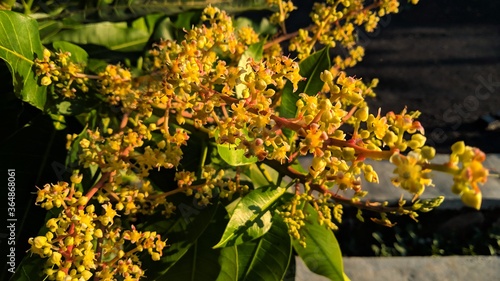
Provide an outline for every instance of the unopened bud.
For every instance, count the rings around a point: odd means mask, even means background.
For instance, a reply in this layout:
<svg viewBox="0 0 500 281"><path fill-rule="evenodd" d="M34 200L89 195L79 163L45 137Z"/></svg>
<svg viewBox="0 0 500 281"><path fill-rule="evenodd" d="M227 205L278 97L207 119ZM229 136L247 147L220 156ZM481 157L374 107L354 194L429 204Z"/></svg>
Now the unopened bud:
<svg viewBox="0 0 500 281"><path fill-rule="evenodd" d="M477 210L479 210L481 206L482 200L482 193L469 189L465 189L467 190L464 190L461 196L461 199L464 204L465 205L473 208Z"/></svg>

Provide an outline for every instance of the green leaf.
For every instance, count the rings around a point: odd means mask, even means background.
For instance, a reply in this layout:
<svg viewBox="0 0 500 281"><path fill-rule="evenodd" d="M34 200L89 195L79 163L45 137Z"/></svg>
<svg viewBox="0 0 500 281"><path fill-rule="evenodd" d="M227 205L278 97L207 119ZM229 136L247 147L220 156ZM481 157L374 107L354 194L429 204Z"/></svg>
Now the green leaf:
<svg viewBox="0 0 500 281"><path fill-rule="evenodd" d="M249 158L248 159L245 155L245 150L241 149L235 149L236 145L226 144L217 144L217 150L220 157L231 166L241 166L255 163L259 160L257 158L253 156Z"/></svg>
<svg viewBox="0 0 500 281"><path fill-rule="evenodd" d="M276 33L277 29L277 27L270 22L267 18L263 18L259 23L248 18L244 17L239 17L234 20L234 26L237 28L247 27L251 27L255 32L261 35L272 35Z"/></svg>
<svg viewBox="0 0 500 281"><path fill-rule="evenodd" d="M42 21L38 23L39 25L39 29L40 39L42 40L46 38L54 35L58 33L64 26L64 24L60 21L48 20L46 21Z"/></svg>
<svg viewBox="0 0 500 281"><path fill-rule="evenodd" d="M252 183L256 189L265 186L269 186L267 185L273 184L273 182L266 178L262 172L259 168L257 164L253 164L248 166L248 169L245 170L245 174L251 179Z"/></svg>
<svg viewBox="0 0 500 281"><path fill-rule="evenodd" d="M70 60L74 62L75 63L81 64L85 66L87 63L88 59L88 55L86 51L82 48L74 44L67 42L61 41L57 41L52 44L55 51L61 51L70 52L71 54Z"/></svg>
<svg viewBox="0 0 500 281"><path fill-rule="evenodd" d="M114 23L108 22L94 23L79 25L69 26L58 33L43 40L43 43L49 43L57 41L66 41L81 45L93 44L94 45L103 46L113 51L127 52L142 51L146 45L154 29L149 29L146 25L144 18L139 18L129 27L126 22L120 22ZM140 28L134 27L134 24Z"/></svg>
<svg viewBox="0 0 500 281"><path fill-rule="evenodd" d="M88 62L87 69L94 73L98 73L101 72L105 70L108 64L107 62L103 60L90 58Z"/></svg>
<svg viewBox="0 0 500 281"><path fill-rule="evenodd" d="M221 270L216 280L217 281L233 281L238 280L238 274L239 270L238 265L238 250L236 246L231 247L221 248L219 259L219 263L221 267Z"/></svg>
<svg viewBox="0 0 500 281"><path fill-rule="evenodd" d="M253 156L249 157L249 158L245 156L245 150L237 148L240 141L239 138L235 144L221 144L217 143L217 151L219 156L227 163L232 166L241 166L255 163L259 160ZM215 137L216 141L219 137L219 134L216 130ZM246 130L244 133L246 134Z"/></svg>
<svg viewBox="0 0 500 281"><path fill-rule="evenodd" d="M237 246L238 256L238 263L239 271L238 280L247 281L261 280L264 281L283 280L292 256L292 245L287 226L279 216L275 215L273 218L273 225L267 233L258 239Z"/></svg>
<svg viewBox="0 0 500 281"><path fill-rule="evenodd" d="M163 251L163 255L160 261L151 262L146 265L147 267L148 276L153 280L153 276L162 276L168 272L188 251L196 242L205 231L217 212L219 204L215 201L206 207L198 206L192 203L194 199L181 194L177 197L184 197L178 202L173 202L177 206L176 217L165 220L164 216L159 216L155 218L148 218L148 225L143 228L147 230L156 231L168 240L167 242L170 246ZM183 279L171 279L174 280L185 280ZM215 241L208 246L211 247Z"/></svg>
<svg viewBox="0 0 500 281"><path fill-rule="evenodd" d="M281 116L287 118L295 118L297 109L296 102L298 101L300 93L305 93L308 95L313 96L320 92L324 84L320 78L320 73L325 70L329 69L331 65L329 54L329 48L325 47L324 49L315 53L307 58L299 64L300 70L300 75L307 79L298 83L298 89L294 93L292 83L288 80L283 90L282 101L279 111Z"/></svg>
<svg viewBox="0 0 500 281"><path fill-rule="evenodd" d="M202 223L208 225L204 230L203 234L197 238L187 252L170 268L158 274L158 266L160 269L164 266L155 262L151 264L154 270L147 270L148 280L180 280L184 281L211 280L215 280L221 271L221 266L219 263L219 258L221 253L221 249L213 249L212 246L217 241L217 237L221 235L225 225L227 224L227 214L223 208L217 208L217 212L206 222ZM164 256L172 254L176 254L176 251L164 252ZM165 237L170 237L170 235Z"/></svg>
<svg viewBox="0 0 500 281"><path fill-rule="evenodd" d="M251 192L241 199L233 213L221 239L213 248L219 248L229 246L238 245L257 238L265 234L271 228L271 210L275 203L285 192L287 188L269 186L253 190Z"/></svg>
<svg viewBox="0 0 500 281"><path fill-rule="evenodd" d="M44 280L43 276L43 272L39 269L44 268L45 262L46 264L46 259L42 259L42 258L35 254L31 255L27 254L23 259L16 269L16 272L11 276L10 280L21 281L27 281Z"/></svg>
<svg viewBox="0 0 500 281"><path fill-rule="evenodd" d="M302 247L297 239L292 241L294 249L302 259L309 269L313 272L336 281L339 280L344 280L342 256L339 245L332 231L319 224L318 217L318 212L308 203L303 203L303 212L308 216L301 231L301 235L305 237L307 246L306 248Z"/></svg>
<svg viewBox="0 0 500 281"><path fill-rule="evenodd" d="M190 11L188 12L184 12L178 15L176 21L175 19L174 26L178 29L190 29L192 26L193 22L201 20L198 18L201 16L201 12L195 11Z"/></svg>
<svg viewBox="0 0 500 281"><path fill-rule="evenodd" d="M296 259L294 255L291 256L288 266L287 271L284 276L282 281L292 281L296 280Z"/></svg>
<svg viewBox="0 0 500 281"><path fill-rule="evenodd" d="M211 4L227 11L236 13L251 10L257 10L270 9L265 0L255 0L251 1L245 0L224 0L220 1L206 0L158 0L154 1L144 0L119 0L109 1L94 0L85 2L77 1L68 1L63 12L54 18L70 18L75 21L84 22L107 21L121 21L134 19L146 15L156 13L161 13L167 15L173 15L194 9L202 9ZM55 10L62 5L47 5L49 9ZM59 1L54 2L59 3Z"/></svg>
<svg viewBox="0 0 500 281"><path fill-rule="evenodd" d="M165 17L164 17L156 23L156 26L152 35L152 37L150 41L154 41L154 42L162 40L173 40L174 38L173 33L174 35L174 28L173 24L170 19L171 18Z"/></svg>
<svg viewBox="0 0 500 281"><path fill-rule="evenodd" d="M307 175L309 172L302 166L301 161L297 160L295 161L294 161L292 165L290 167L304 175Z"/></svg>
<svg viewBox="0 0 500 281"><path fill-rule="evenodd" d="M34 59L43 57L43 47L40 42L37 22L33 19L15 12L5 11L0 11L0 58L5 61L12 75L14 89L17 96L43 111L46 100L46 87L38 85L36 76L33 70Z"/></svg>
<svg viewBox="0 0 500 281"><path fill-rule="evenodd" d="M249 165L247 169L243 172L251 179L253 185L255 189L272 184L276 184L279 174L277 171L265 164L258 163L260 164L255 164Z"/></svg>

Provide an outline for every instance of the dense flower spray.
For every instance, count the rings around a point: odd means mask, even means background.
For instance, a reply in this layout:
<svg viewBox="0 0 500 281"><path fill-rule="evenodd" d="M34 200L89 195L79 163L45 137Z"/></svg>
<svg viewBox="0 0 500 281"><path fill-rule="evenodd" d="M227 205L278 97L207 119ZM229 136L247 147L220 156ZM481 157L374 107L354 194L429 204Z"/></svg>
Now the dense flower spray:
<svg viewBox="0 0 500 281"><path fill-rule="evenodd" d="M138 216L161 214L167 219L179 208L168 199L177 194L192 196L199 206L208 206L216 196L230 202L246 195L252 188L242 180L245 166L230 167L224 162L206 164L201 158L199 172L189 171L180 165L190 140L195 134L201 134L217 146L242 151L242 157L260 162L293 180L290 184L293 195L277 211L287 225L290 236L306 246L301 230L308 215L298 206L310 203L319 214L320 223L333 230L341 222L343 204L383 213L379 223L391 225L386 213L406 214L415 218L418 211L427 211L441 204L442 198L420 202L417 198L432 184L431 171L448 172L454 179L453 192L459 194L466 205L479 209L481 202L480 185L486 181L488 171L483 167L484 155L480 150L466 146L461 142L454 144L449 163L431 163L436 151L425 143L424 129L417 119L420 112L403 109L400 113L369 110L365 98L374 96L377 80L367 82L347 75L344 70L362 60L364 50L356 42L356 27L373 32L381 16L398 12L398 0L371 1L369 5L359 0L330 0L315 4L311 16L313 25L293 33L286 33L284 22L294 7L292 1L268 0L277 10L270 20L281 27L281 34L264 41L255 30L247 26L236 28L230 15L210 5L203 11L200 24L186 31L182 41L167 40L156 43L150 51L144 74L137 76L121 65L108 65L97 75L84 74L84 67L71 61L69 53L45 51L43 57L35 61L42 86L55 84L54 93L69 99L94 93L121 118L118 122L104 121L94 129L88 129L81 134L68 136L68 148L77 150L80 168L100 171L89 189L82 184L83 173L76 171L70 181L46 185L38 190L37 204L55 214L46 224L47 232L30 240L31 252L46 259L45 273L50 280L135 280L147 275L140 256L144 251L154 262L161 259L168 240L154 231L140 230L133 223ZM402 200L397 207L389 207L386 203L362 202L368 191L363 188L361 178L377 183L379 178L372 166L364 162L366 158L390 161L394 166L393 184L414 195L413 206ZM320 72L318 80L321 84L317 92L298 92L307 77L302 77L300 63L316 53L320 45L333 47L338 44L346 50L345 55L334 57L332 66ZM154 171L175 169L175 185L164 189L153 185L149 178ZM285 94L295 97L293 117L284 113ZM312 156L312 164L301 171L295 165L299 156ZM278 43L290 39L289 51L298 56L285 55ZM351 191L352 197L341 196L342 191ZM261 49L260 55L252 51Z"/></svg>

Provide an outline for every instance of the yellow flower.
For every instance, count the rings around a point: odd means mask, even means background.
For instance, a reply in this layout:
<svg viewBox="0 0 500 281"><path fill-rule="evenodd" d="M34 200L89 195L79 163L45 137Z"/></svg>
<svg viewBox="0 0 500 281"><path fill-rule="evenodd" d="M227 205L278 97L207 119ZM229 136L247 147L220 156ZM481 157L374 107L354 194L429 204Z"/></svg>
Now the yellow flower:
<svg viewBox="0 0 500 281"><path fill-rule="evenodd" d="M53 252L51 257L50 258L50 262L55 265L59 266L61 265L61 261L62 255L58 252Z"/></svg>
<svg viewBox="0 0 500 281"><path fill-rule="evenodd" d="M108 203L109 204L102 205L103 209L105 210L105 214L99 217L100 222L105 226L109 224L110 222L112 225L114 217L118 214L116 212L113 208L112 205Z"/></svg>
<svg viewBox="0 0 500 281"><path fill-rule="evenodd" d="M322 156L323 152L322 148L324 140L328 139L327 134L323 131L319 130L319 126L316 124L312 124L310 129L307 130L307 134L300 144L300 151L302 155L306 155L308 151L314 154L314 156Z"/></svg>
<svg viewBox="0 0 500 281"><path fill-rule="evenodd" d="M416 195L422 194L426 186L432 185L432 181L429 177L430 169L423 169L419 162L420 160L420 155L416 153L410 152L408 156L404 156L397 153L391 156L390 162L398 166L394 169L393 173L397 175L397 176L391 179L392 183L396 186L399 186L404 189Z"/></svg>
<svg viewBox="0 0 500 281"><path fill-rule="evenodd" d="M33 243L32 245L37 248L40 249L45 246L47 245L47 237L43 236L39 236L35 238Z"/></svg>
<svg viewBox="0 0 500 281"><path fill-rule="evenodd" d="M377 138L382 140L387 132L389 127L387 123L387 118L385 117L380 117L380 111L376 118L373 114L370 114L367 120L367 128L374 133Z"/></svg>

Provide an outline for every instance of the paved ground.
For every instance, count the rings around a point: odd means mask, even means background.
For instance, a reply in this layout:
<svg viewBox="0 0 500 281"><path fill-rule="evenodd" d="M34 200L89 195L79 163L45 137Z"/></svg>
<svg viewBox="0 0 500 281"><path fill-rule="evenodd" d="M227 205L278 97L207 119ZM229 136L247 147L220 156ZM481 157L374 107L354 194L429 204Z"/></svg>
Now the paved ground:
<svg viewBox="0 0 500 281"><path fill-rule="evenodd" d="M363 258L359 257L349 258L344 258L344 262L345 272L352 281L374 281L378 280L389 281L472 281L497 280L500 275L500 257L468 257L453 256L449 257L411 257L371 258ZM307 268L301 260L297 258L297 272L296 281L326 281L328 279L313 273L307 272Z"/></svg>

